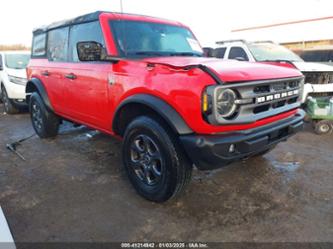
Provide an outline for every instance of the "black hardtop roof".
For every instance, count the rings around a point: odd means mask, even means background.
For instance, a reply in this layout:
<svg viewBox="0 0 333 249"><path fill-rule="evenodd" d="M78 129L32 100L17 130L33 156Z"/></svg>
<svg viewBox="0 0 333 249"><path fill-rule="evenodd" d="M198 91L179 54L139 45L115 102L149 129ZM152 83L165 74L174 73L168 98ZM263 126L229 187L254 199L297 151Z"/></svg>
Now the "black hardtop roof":
<svg viewBox="0 0 333 249"><path fill-rule="evenodd" d="M143 16L147 16L145 15L136 14L124 13L117 12L103 11L96 11L94 12L93 12L70 19L60 21L52 23L49 25L44 26L37 28L33 30L33 34L43 33L53 29L72 25L77 24L95 21L99 19L100 14L104 13L123 14L128 15ZM162 18L157 18L160 19Z"/></svg>
<svg viewBox="0 0 333 249"><path fill-rule="evenodd" d="M33 30L33 32L34 34L47 32L49 30L57 28L71 25L76 24L94 21L98 20L101 13L106 13L106 11L98 11L94 12L79 16L75 18L71 19L64 20L52 23L49 25L43 26Z"/></svg>

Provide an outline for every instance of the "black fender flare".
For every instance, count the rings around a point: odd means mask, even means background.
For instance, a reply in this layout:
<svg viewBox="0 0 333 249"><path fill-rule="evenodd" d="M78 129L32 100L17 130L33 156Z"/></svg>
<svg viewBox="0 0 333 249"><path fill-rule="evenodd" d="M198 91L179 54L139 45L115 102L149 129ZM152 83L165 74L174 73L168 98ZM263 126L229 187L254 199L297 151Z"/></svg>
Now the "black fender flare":
<svg viewBox="0 0 333 249"><path fill-rule="evenodd" d="M32 78L27 82L26 89L26 100L29 105L29 101L31 93L37 90L41 97L44 103L49 110L53 112L54 110L51 104L45 88L45 87L41 81L42 80L40 80L36 78Z"/></svg>
<svg viewBox="0 0 333 249"><path fill-rule="evenodd" d="M180 135L193 134L194 132L186 123L179 113L171 106L165 101L159 98L152 95L146 94L137 94L129 97L122 101L117 108L113 117L112 127L113 131L117 131L119 127L118 126L117 122L122 109L127 105L132 104L140 104L145 106L151 109L161 116L176 133Z"/></svg>

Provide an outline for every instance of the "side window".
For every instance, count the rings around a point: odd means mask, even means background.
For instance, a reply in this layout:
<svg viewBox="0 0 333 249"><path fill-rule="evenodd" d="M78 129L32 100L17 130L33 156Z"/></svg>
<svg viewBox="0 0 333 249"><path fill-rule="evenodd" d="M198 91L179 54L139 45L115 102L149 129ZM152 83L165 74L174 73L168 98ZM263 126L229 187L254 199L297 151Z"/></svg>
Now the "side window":
<svg viewBox="0 0 333 249"><path fill-rule="evenodd" d="M225 53L226 51L226 47L222 47L224 48L216 48L213 53L214 57L219 58L224 58Z"/></svg>
<svg viewBox="0 0 333 249"><path fill-rule="evenodd" d="M231 59L242 58L246 61L250 60L249 59L246 53L243 48L239 47L232 47L230 50L228 58Z"/></svg>
<svg viewBox="0 0 333 249"><path fill-rule="evenodd" d="M32 50L32 57L41 57L46 55L46 33L41 33L43 34L34 35L33 39Z"/></svg>
<svg viewBox="0 0 333 249"><path fill-rule="evenodd" d="M47 56L50 61L67 61L68 55L68 39L69 27L63 27L65 28L61 28L49 31L48 36Z"/></svg>
<svg viewBox="0 0 333 249"><path fill-rule="evenodd" d="M77 52L77 48L76 46L78 42L89 41L94 41L100 43L104 46L105 44L103 37L103 34L100 25L98 21L94 22L93 22L75 25L71 27L70 31L69 48L70 60L75 62L79 61Z"/></svg>
<svg viewBox="0 0 333 249"><path fill-rule="evenodd" d="M0 68L2 71L3 68L2 55L0 53Z"/></svg>

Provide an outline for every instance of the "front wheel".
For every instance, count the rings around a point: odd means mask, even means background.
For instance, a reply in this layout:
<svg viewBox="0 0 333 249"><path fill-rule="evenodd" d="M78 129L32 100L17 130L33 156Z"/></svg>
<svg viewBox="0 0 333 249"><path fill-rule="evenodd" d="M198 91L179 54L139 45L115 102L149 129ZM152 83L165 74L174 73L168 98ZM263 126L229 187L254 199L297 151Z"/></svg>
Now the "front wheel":
<svg viewBox="0 0 333 249"><path fill-rule="evenodd" d="M13 101L9 98L7 93L5 87L2 87L1 96L2 101L4 105L4 109L6 113L11 114L15 114L19 112L19 109L14 105Z"/></svg>
<svg viewBox="0 0 333 249"><path fill-rule="evenodd" d="M29 105L30 114L33 127L35 131L40 138L46 138L55 137L58 133L58 132L60 121L59 117L57 116L52 112L47 109L43 101L40 96L37 92L34 92L31 96L30 98Z"/></svg>
<svg viewBox="0 0 333 249"><path fill-rule="evenodd" d="M146 199L157 202L163 202L181 193L185 186L190 181L192 170L192 165L186 157L183 150L179 145L176 137L170 129L151 117L141 116L131 122L125 132L122 150L123 160L126 171L130 181L138 193Z"/></svg>

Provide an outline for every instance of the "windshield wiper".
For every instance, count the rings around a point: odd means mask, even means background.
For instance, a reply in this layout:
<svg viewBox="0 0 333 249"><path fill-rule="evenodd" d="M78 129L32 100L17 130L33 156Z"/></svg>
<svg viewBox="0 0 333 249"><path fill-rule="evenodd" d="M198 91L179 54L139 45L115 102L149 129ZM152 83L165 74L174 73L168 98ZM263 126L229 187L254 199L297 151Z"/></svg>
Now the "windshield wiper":
<svg viewBox="0 0 333 249"><path fill-rule="evenodd" d="M202 57L202 55L198 53L190 52L171 52L170 55L173 56L191 56Z"/></svg>
<svg viewBox="0 0 333 249"><path fill-rule="evenodd" d="M164 53L156 51L137 51L135 52L127 52L128 55L141 55L146 56L144 55L153 56L162 56L164 55L165 57L166 53Z"/></svg>
<svg viewBox="0 0 333 249"><path fill-rule="evenodd" d="M201 57L201 54L190 52L168 52L150 51L137 51L135 52L128 52L127 55L131 55L146 56L194 56Z"/></svg>

